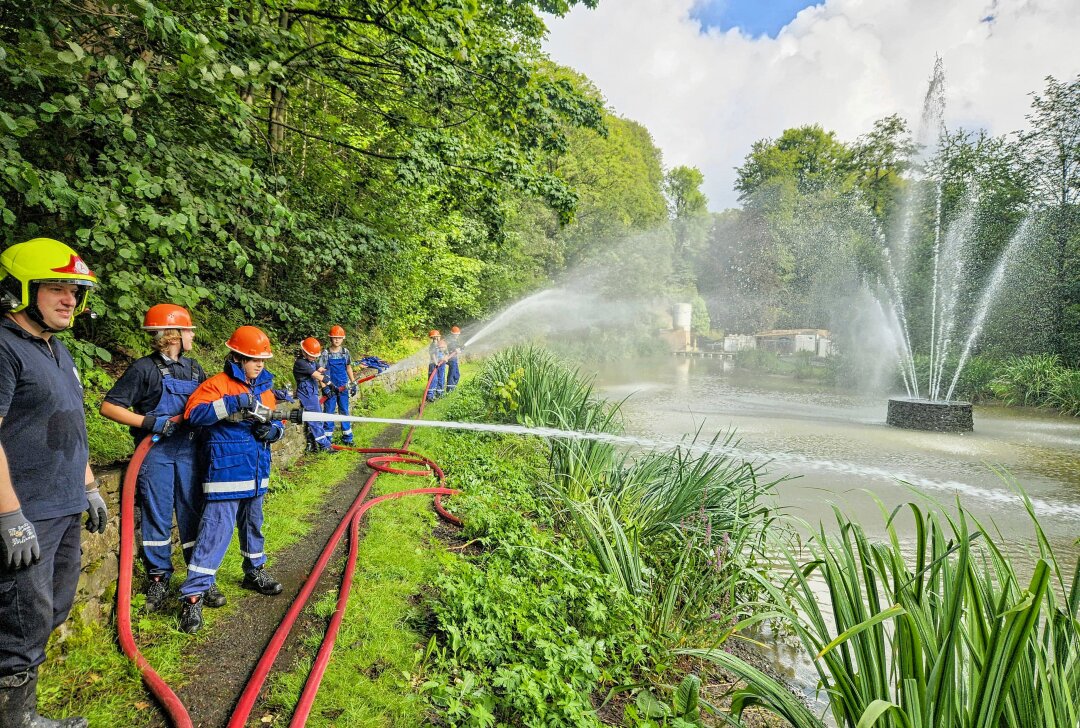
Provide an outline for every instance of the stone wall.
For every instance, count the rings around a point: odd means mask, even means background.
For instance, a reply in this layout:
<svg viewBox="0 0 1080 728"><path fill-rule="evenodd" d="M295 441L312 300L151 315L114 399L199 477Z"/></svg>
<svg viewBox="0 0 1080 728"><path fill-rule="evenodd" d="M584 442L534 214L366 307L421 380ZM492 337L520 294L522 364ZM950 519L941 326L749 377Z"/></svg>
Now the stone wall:
<svg viewBox="0 0 1080 728"><path fill-rule="evenodd" d="M899 428L940 432L961 433L973 431L973 422L972 405L968 402L945 402L903 398L893 398L888 401L887 424Z"/></svg>
<svg viewBox="0 0 1080 728"><path fill-rule="evenodd" d="M126 464L116 467L95 469L101 493L109 509L109 522L103 534L82 533L82 567L73 614L75 619L86 621L101 621L111 617L115 606L115 590L119 568L120 487ZM285 437L272 446L274 467L285 467L296 461L304 452L305 442L302 427L287 426ZM375 382L380 382L388 390L396 389L402 382L426 373L426 368L413 367L381 375ZM65 627L70 629L70 622Z"/></svg>

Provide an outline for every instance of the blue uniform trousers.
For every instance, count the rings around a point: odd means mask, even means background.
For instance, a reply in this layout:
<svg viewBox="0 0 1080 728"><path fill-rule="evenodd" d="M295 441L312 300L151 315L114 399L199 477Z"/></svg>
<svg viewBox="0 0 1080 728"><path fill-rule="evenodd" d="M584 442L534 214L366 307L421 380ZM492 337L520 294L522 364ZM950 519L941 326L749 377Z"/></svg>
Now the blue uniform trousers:
<svg viewBox="0 0 1080 728"><path fill-rule="evenodd" d="M74 599L79 578L81 553L80 538L82 513L34 522L41 553L39 563L14 571L0 566L0 677L9 676L40 665L45 660L45 648L50 634L66 620Z"/></svg>
<svg viewBox="0 0 1080 728"><path fill-rule="evenodd" d="M201 486L199 482L198 449L194 431L188 428L180 428L178 432L155 443L148 452L139 473L138 480L142 520L141 529L144 564L149 575L171 575L173 571L171 555L171 537L174 509L181 546L186 564L190 563L192 550L196 540L203 503Z"/></svg>
<svg viewBox="0 0 1080 728"><path fill-rule="evenodd" d="M453 357L447 362L446 383L446 391L449 392L455 389L460 379L460 374L458 361L457 357Z"/></svg>
<svg viewBox="0 0 1080 728"><path fill-rule="evenodd" d="M331 446L331 439L332 431L328 426L333 423L315 422L307 422L305 425L308 438L308 442L312 449L329 450ZM311 412L322 412L318 393L314 391L301 393L298 389L298 398L304 410Z"/></svg>
<svg viewBox="0 0 1080 728"><path fill-rule="evenodd" d="M327 397L324 407L324 412L332 414L337 412L343 415L350 415L349 402L349 390L347 386L344 390L339 392L337 390ZM342 442L347 445L353 445L353 436L350 422L341 422L342 436ZM329 434L332 436L334 429L334 423L325 423Z"/></svg>
<svg viewBox="0 0 1080 728"><path fill-rule="evenodd" d="M265 564L263 528L263 495L246 498L227 500L207 500L204 507L192 558L188 568L188 576L180 590L181 597L204 594L213 582L231 541L234 528L238 531L240 552L244 558L243 569L246 575Z"/></svg>
<svg viewBox="0 0 1080 728"><path fill-rule="evenodd" d="M437 396L441 396L444 392L445 386L446 364L442 364L437 366L433 363L429 363L428 372L430 383L426 395L428 401L433 401ZM431 376L433 371L435 371L434 377Z"/></svg>

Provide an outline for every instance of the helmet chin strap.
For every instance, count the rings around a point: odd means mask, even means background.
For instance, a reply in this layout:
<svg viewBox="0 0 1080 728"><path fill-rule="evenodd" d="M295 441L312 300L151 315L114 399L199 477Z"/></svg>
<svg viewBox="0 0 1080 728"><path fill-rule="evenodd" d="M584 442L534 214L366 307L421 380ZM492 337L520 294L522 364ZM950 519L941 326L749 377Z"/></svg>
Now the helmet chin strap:
<svg viewBox="0 0 1080 728"><path fill-rule="evenodd" d="M51 327L46 323L42 314L37 304L37 297L40 283L36 282L31 282L29 286L29 302L25 309L29 318L45 332L55 333L60 331Z"/></svg>
<svg viewBox="0 0 1080 728"><path fill-rule="evenodd" d="M42 313L37 304L37 296L40 283L32 280L29 287L30 301L25 309L30 319L37 325L42 328L43 332L56 333L64 330L69 327L63 327L59 329L50 327L45 321ZM86 294L80 287L75 308L78 309L85 298ZM73 311L71 320L70 326L74 318L75 312Z"/></svg>

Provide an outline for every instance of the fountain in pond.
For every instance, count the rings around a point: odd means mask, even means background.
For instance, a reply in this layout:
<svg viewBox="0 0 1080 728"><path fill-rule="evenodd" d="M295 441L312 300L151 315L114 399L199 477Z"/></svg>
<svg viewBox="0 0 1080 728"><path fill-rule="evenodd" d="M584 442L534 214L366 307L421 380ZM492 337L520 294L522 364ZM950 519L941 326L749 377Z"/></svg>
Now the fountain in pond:
<svg viewBox="0 0 1080 728"><path fill-rule="evenodd" d="M886 422L895 427L946 432L969 432L973 430L972 403L953 399L958 382L1001 286L1007 267L1027 238L1030 221L1025 221L1013 236L985 283L974 308L969 311L961 307L971 273L968 254L978 199L973 195L966 200L958 217L946 227L942 220L942 186L931 171L910 187L904 206L899 231L892 245L882 237L886 275L879 298L893 334L901 372L908 396L890 398ZM903 283L910 259L915 213L919 205L919 194L932 190L934 205L934 239L932 249L932 274L930 291L907 291ZM917 141L922 158L920 167L926 170L930 152L936 150L944 132L944 76L941 62L938 58L925 100ZM928 371L918 371L908 316L911 307L905 296L927 296L930 304Z"/></svg>

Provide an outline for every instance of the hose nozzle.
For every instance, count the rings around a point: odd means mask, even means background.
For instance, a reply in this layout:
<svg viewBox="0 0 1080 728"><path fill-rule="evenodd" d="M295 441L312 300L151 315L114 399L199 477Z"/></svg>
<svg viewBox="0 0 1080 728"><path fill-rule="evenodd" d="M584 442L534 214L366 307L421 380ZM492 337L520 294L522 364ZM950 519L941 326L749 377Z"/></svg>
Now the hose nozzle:
<svg viewBox="0 0 1080 728"><path fill-rule="evenodd" d="M271 418L273 420L287 421L296 424L303 424L303 407L295 407L293 408L281 408L275 409Z"/></svg>

